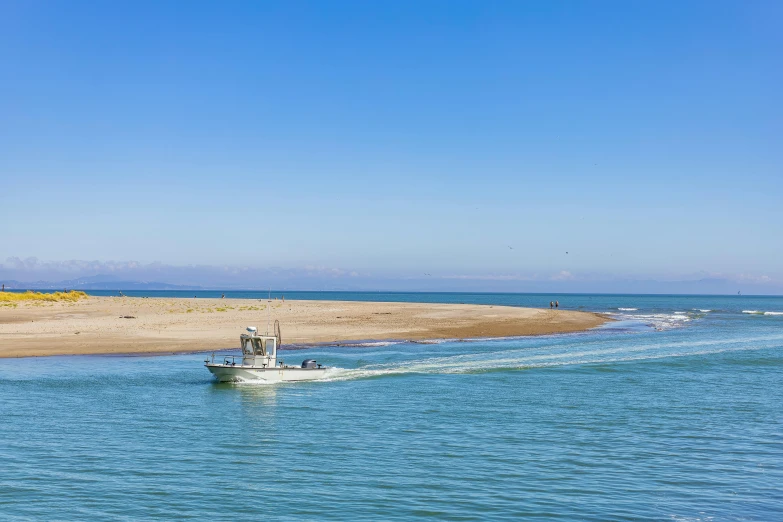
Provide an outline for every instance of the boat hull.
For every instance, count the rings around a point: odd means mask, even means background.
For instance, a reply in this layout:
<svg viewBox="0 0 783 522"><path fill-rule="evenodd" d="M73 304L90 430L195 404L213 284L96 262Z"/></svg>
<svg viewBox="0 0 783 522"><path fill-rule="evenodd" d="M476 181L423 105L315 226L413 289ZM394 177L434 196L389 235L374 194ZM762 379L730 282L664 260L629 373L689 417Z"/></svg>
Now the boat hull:
<svg viewBox="0 0 783 522"><path fill-rule="evenodd" d="M247 382L268 383L306 381L322 379L327 376L328 368L309 368L287 367L260 368L251 366L212 364L205 364L207 368L216 378L220 382Z"/></svg>

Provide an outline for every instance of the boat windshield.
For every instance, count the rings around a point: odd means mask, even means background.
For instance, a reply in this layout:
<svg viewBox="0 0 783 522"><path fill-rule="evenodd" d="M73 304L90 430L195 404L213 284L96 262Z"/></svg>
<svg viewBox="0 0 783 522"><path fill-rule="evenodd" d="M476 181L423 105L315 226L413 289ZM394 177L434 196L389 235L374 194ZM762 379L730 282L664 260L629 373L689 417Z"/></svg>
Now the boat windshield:
<svg viewBox="0 0 783 522"><path fill-rule="evenodd" d="M241 339L241 345L242 351L245 356L249 356L253 355L258 356L268 356L272 351L271 356L274 356L276 342L274 338L270 338L242 336Z"/></svg>
<svg viewBox="0 0 783 522"><path fill-rule="evenodd" d="M260 355L265 356L266 352L264 344L261 339L254 338L250 338L242 337L242 348L243 354L248 355Z"/></svg>
<svg viewBox="0 0 783 522"><path fill-rule="evenodd" d="M252 339L253 346L254 350L253 351L255 355L260 355L265 356L266 354L265 343L260 339Z"/></svg>

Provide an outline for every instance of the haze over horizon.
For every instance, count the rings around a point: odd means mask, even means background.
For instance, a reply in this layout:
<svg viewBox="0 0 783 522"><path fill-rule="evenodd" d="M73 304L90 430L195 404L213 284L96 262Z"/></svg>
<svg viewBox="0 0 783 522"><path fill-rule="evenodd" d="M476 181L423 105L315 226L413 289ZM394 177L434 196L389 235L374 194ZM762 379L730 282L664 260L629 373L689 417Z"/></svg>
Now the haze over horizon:
<svg viewBox="0 0 783 522"><path fill-rule="evenodd" d="M705 2L674 3L372 3L240 3L233 4L140 2L131 4L4 2L0 40L0 280L53 281L102 275L175 284L262 286L281 281L290 287L319 289L638 291L783 293L783 157L782 3Z"/></svg>
<svg viewBox="0 0 783 522"><path fill-rule="evenodd" d="M7 288L59 288L64 283L74 289L160 289L177 287L231 290L344 291L404 291L487 292L635 293L734 294L741 290L747 295L783 295L783 284L768 277L699 273L665 276L657 279L637 277L614 277L598 274L574 274L564 271L553 274L443 274L364 273L320 266L308 266L292 268L272 267L188 265L174 266L157 263L79 261L57 262L42 262L36 259L10 258L0 265L0 282L11 283Z"/></svg>

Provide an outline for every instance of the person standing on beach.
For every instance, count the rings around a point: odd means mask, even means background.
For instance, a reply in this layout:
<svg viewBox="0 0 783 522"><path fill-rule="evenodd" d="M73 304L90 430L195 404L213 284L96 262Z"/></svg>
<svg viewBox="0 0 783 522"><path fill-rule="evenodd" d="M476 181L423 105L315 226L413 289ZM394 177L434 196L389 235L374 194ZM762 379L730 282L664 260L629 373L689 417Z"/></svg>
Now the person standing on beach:
<svg viewBox="0 0 783 522"><path fill-rule="evenodd" d="M551 300L550 303L550 309L554 308L553 307L553 303L554 304Z"/></svg>
<svg viewBox="0 0 783 522"><path fill-rule="evenodd" d="M555 301L555 308L559 308L559 302L557 301Z"/></svg>

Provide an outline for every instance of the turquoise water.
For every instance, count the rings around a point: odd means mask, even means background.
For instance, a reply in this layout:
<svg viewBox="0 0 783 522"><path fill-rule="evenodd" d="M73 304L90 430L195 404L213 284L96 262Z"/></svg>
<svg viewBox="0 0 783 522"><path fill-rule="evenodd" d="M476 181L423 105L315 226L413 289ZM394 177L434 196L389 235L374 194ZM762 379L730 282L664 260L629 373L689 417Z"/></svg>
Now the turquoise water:
<svg viewBox="0 0 783 522"><path fill-rule="evenodd" d="M157 518L236 519L403 519L498 520L515 518L577 520L781 520L783 512L783 314L783 298L473 294L310 294L311 298L355 298L535 305L557 298L563 306L614 313L619 321L606 328L580 334L433 344L381 342L338 347L320 346L281 352L288 363L310 358L337 368L328 381L270 386L215 384L203 365L204 354L157 357L61 357L0 360L0 511L3 519L130 520Z"/></svg>

